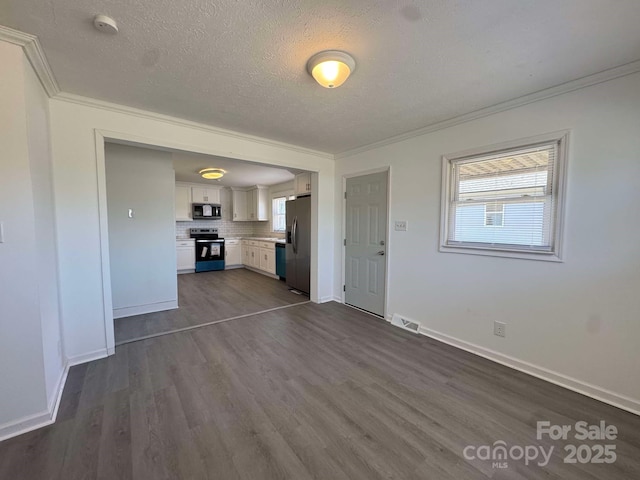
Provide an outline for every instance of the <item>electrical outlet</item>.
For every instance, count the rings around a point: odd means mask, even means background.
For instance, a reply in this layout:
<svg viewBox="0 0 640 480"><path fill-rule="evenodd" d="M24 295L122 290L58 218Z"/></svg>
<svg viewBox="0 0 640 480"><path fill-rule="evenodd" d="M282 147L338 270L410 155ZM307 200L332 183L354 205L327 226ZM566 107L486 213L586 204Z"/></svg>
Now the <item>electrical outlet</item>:
<svg viewBox="0 0 640 480"><path fill-rule="evenodd" d="M408 227L408 222L406 221L401 220L397 220L396 219L394 229L395 227L395 231L407 231Z"/></svg>
<svg viewBox="0 0 640 480"><path fill-rule="evenodd" d="M506 323L495 321L494 322L494 335L501 337L506 337Z"/></svg>

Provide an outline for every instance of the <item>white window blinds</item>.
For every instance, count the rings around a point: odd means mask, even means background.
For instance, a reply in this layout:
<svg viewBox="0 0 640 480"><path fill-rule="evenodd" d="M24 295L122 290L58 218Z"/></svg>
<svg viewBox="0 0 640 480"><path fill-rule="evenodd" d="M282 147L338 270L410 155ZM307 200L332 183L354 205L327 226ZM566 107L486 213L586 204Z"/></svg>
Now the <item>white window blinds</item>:
<svg viewBox="0 0 640 480"><path fill-rule="evenodd" d="M442 242L444 247L461 247L520 252L555 253L558 204L558 164L561 138L542 143L528 145L490 153L481 153L448 160L444 165L449 169L448 175L446 215L446 235Z"/></svg>

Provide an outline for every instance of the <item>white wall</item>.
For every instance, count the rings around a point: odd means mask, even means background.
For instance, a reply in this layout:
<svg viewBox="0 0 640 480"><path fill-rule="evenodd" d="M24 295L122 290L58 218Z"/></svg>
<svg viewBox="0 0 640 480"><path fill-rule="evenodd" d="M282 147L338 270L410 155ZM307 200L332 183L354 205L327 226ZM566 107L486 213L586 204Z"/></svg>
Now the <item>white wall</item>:
<svg viewBox="0 0 640 480"><path fill-rule="evenodd" d="M312 300L331 299L333 294L333 244L324 240L333 237L334 185L334 162L331 157L229 132L223 132L165 117L154 117L142 112L96 102L92 105L78 104L75 97L71 100L55 99L51 101L53 151L61 299L66 353L73 363L105 355L112 345L113 337L105 327L105 317L110 308L104 304L102 294L103 276L100 243L101 230L99 208L98 173L103 166L97 152L95 130L101 130L109 138L124 136L141 144L161 145L167 147L319 172L321 187L318 191L319 213L316 223L318 231L323 231L323 241L312 243L315 269L320 279L312 293Z"/></svg>
<svg viewBox="0 0 640 480"><path fill-rule="evenodd" d="M63 370L63 364L58 351L59 327L55 241L50 163L47 100L31 68L20 47L0 41L0 63L3 67L2 82L0 90L0 143L2 150L0 161L0 220L3 224L4 242L0 244L0 343L0 383L2 387L0 398L0 439L50 420Z"/></svg>
<svg viewBox="0 0 640 480"><path fill-rule="evenodd" d="M112 303L115 317L128 316L173 308L177 308L177 292L174 201L175 179L171 153L161 151L108 143L105 147L110 261L111 271ZM128 209L133 209L133 218L129 218Z"/></svg>
<svg viewBox="0 0 640 480"><path fill-rule="evenodd" d="M408 232L390 231L388 299L387 314L399 313L421 322L425 328L474 350L640 412L640 356L637 349L640 336L640 228L638 213L640 202L640 74L635 74L347 157L336 162L336 222L335 251L341 252L342 175L383 166L391 165L390 226L394 220L408 220ZM564 129L571 129L564 251L564 263L558 263L438 252L442 155ZM334 284L336 296L341 297L342 267L340 255L336 255ZM506 339L493 336L493 320L507 322Z"/></svg>
<svg viewBox="0 0 640 480"><path fill-rule="evenodd" d="M61 373L64 368L63 350L59 309L58 274L54 202L51 157L51 148L48 98L30 64L24 61L25 79L25 91L27 122L27 135L34 206L34 217L36 229L36 248L37 274L45 372L47 397L49 405L54 401L59 386Z"/></svg>

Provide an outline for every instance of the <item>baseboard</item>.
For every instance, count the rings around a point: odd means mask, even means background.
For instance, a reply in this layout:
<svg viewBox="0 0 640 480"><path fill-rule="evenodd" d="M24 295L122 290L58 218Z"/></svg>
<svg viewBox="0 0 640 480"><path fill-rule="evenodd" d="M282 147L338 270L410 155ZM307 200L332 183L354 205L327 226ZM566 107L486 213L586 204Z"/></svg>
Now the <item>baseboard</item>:
<svg viewBox="0 0 640 480"><path fill-rule="evenodd" d="M178 308L177 300L170 300L172 301L161 302L130 307L116 308L113 309L113 317L114 319L162 311L174 309Z"/></svg>
<svg viewBox="0 0 640 480"><path fill-rule="evenodd" d="M115 348L108 349L104 348L90 352L89 352L71 357L68 357L67 362L69 367L100 359L104 358L115 353Z"/></svg>
<svg viewBox="0 0 640 480"><path fill-rule="evenodd" d="M2 441L54 423L51 412L45 409L45 411L21 418L15 421L6 423L0 426L0 441Z"/></svg>
<svg viewBox="0 0 640 480"><path fill-rule="evenodd" d="M51 424L55 423L56 418L70 366L68 361L61 373L56 385L55 392L46 411L41 412L21 418L15 421L6 423L0 426L0 441L8 439Z"/></svg>
<svg viewBox="0 0 640 480"><path fill-rule="evenodd" d="M65 365L56 384L55 393L49 402L48 409L38 413L24 417L20 419L0 425L0 441L2 441L55 423L62 396L68 375L70 367L98 359L104 358L115 353L115 347L110 347L67 358Z"/></svg>
<svg viewBox="0 0 640 480"><path fill-rule="evenodd" d="M53 421L55 421L60 404L65 384L67 379L70 366L69 362L67 361L64 367L56 385L55 389L55 393L50 402L49 409L51 413L51 417Z"/></svg>
<svg viewBox="0 0 640 480"><path fill-rule="evenodd" d="M270 273L244 264L243 268L265 276L279 280L279 276Z"/></svg>
<svg viewBox="0 0 640 480"><path fill-rule="evenodd" d="M419 333L439 341L474 354L508 367L549 382L635 414L640 416L640 401L570 377L489 349L480 346L421 326L419 329Z"/></svg>
<svg viewBox="0 0 640 480"><path fill-rule="evenodd" d="M337 297L330 295L328 296L322 297L320 298L318 303L325 303L333 301L337 301L337 302L341 303L341 299L337 299Z"/></svg>

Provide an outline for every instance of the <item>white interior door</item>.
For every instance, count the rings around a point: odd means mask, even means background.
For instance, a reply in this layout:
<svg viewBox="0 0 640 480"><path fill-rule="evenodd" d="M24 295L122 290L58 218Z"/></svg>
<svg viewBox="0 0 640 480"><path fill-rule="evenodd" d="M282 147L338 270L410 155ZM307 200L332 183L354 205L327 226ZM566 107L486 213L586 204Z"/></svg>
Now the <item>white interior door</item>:
<svg viewBox="0 0 640 480"><path fill-rule="evenodd" d="M386 273L386 258L387 248L385 244L387 229L387 183L388 171L346 179L346 241L345 264L345 303L381 316L384 316L384 308Z"/></svg>

